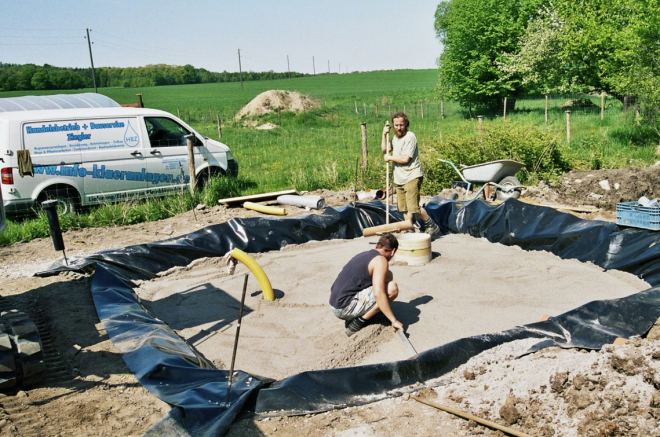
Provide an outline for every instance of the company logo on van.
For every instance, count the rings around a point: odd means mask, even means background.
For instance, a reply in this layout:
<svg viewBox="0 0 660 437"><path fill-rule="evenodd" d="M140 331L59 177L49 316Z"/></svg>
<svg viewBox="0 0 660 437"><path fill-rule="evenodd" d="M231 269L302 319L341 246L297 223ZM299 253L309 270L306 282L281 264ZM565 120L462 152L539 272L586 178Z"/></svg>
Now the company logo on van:
<svg viewBox="0 0 660 437"><path fill-rule="evenodd" d="M24 139L25 147L31 150L34 155L115 149L139 147L141 141L137 126L138 121L134 118L86 119L71 121L26 124L24 130L25 134Z"/></svg>
<svg viewBox="0 0 660 437"><path fill-rule="evenodd" d="M139 137L137 133L133 127L131 126L130 121L127 124L126 130L124 134L124 142L127 146L132 147L136 147L139 143Z"/></svg>

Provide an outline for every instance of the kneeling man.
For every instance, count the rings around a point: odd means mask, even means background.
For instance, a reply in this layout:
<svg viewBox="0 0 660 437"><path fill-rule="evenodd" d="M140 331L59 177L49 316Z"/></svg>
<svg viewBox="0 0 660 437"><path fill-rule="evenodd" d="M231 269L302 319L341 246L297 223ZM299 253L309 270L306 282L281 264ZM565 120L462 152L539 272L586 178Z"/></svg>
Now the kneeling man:
<svg viewBox="0 0 660 437"><path fill-rule="evenodd" d="M381 311L395 329L403 329L402 323L397 320L391 308L390 302L398 296L398 287L389 268L389 262L395 254L398 247L398 240L391 234L384 234L379 239L374 249L363 252L355 256L345 265L332 286L329 302L336 317L345 320L346 333L349 337L364 327L371 318Z"/></svg>

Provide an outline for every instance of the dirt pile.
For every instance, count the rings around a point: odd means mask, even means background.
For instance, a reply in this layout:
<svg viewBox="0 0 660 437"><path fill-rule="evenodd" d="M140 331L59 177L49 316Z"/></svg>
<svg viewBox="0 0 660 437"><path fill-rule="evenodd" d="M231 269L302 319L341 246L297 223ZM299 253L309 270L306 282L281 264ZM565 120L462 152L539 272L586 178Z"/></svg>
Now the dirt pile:
<svg viewBox="0 0 660 437"><path fill-rule="evenodd" d="M559 182L551 184L540 184L536 187L530 187L524 192L524 197L543 199L552 202L564 203L570 205L591 205L604 209L615 210L617 202L636 201L642 196L652 199L660 196L660 163L653 166L642 168L608 169L585 171L572 171L562 176Z"/></svg>
<svg viewBox="0 0 660 437"><path fill-rule="evenodd" d="M236 121L251 117L257 117L275 112L301 112L320 107L320 103L317 101L296 91L276 90L269 90L258 95L253 99L238 112L235 117Z"/></svg>
<svg viewBox="0 0 660 437"><path fill-rule="evenodd" d="M500 346L473 358L464 365L439 379L440 386L433 391L441 403L453 404L480 416L521 429L532 435L657 435L660 430L660 362L659 341L636 338L626 344L618 346L610 345L599 351L551 349L520 357L536 340L523 340Z"/></svg>

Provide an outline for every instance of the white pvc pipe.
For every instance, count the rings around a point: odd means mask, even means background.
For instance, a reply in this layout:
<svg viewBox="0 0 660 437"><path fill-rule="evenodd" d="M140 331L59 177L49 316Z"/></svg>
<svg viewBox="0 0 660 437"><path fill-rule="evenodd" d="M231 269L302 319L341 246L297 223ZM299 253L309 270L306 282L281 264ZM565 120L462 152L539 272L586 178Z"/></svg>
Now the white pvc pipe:
<svg viewBox="0 0 660 437"><path fill-rule="evenodd" d="M277 201L279 204L288 205L306 208L317 209L322 209L325 205L325 201L323 197L317 196L308 196L286 195L282 195L277 197Z"/></svg>

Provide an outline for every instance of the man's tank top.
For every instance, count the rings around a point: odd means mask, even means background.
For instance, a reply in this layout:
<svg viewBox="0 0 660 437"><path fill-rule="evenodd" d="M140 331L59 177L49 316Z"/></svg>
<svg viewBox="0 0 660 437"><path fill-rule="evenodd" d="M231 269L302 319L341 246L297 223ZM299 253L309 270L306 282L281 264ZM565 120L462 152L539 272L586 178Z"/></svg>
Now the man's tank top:
<svg viewBox="0 0 660 437"><path fill-rule="evenodd" d="M331 288L331 292L329 302L332 307L339 309L344 308L356 294L372 285L372 279L368 269L370 261L381 254L377 251L373 249L354 256L343 268Z"/></svg>

